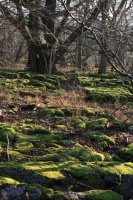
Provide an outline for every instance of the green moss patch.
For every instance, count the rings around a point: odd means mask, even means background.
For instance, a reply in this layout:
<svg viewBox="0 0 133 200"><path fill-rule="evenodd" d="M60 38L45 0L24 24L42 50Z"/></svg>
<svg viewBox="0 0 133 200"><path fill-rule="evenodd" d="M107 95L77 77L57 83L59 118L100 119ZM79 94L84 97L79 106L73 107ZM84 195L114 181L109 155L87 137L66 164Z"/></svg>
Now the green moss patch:
<svg viewBox="0 0 133 200"><path fill-rule="evenodd" d="M73 148L65 151L62 153L66 153L66 155L69 155L74 157L80 160L81 161L91 162L96 161L103 161L105 158L103 154L99 153L97 153L97 152L86 147L87 148L83 147L75 147L77 148Z"/></svg>
<svg viewBox="0 0 133 200"><path fill-rule="evenodd" d="M50 109L43 109L41 112L42 115L48 117L49 117L62 116L60 117L64 116L64 112L60 109L52 109L48 108Z"/></svg>
<svg viewBox="0 0 133 200"><path fill-rule="evenodd" d="M124 147L120 149L119 154L120 158L121 158L127 161L133 161L133 143L131 144L130 144L126 147L124 149Z"/></svg>
<svg viewBox="0 0 133 200"><path fill-rule="evenodd" d="M85 137L86 139L90 139L91 141L96 142L100 145L98 146L102 148L109 146L107 145L115 145L115 140L113 138L106 135L101 132L95 131L89 131L85 133Z"/></svg>
<svg viewBox="0 0 133 200"><path fill-rule="evenodd" d="M106 118L101 118L96 120L90 121L88 121L87 124L87 128L93 130L99 129L100 130L108 127L108 119Z"/></svg>
<svg viewBox="0 0 133 200"><path fill-rule="evenodd" d="M87 95L85 100L100 102L106 103L109 102L113 103L117 101L122 102L132 102L133 98L133 96L125 85L125 80L120 77L117 75L106 74L105 76L93 74L90 74L88 77L88 74L84 76L80 76L79 79L84 88L85 91Z"/></svg>
<svg viewBox="0 0 133 200"><path fill-rule="evenodd" d="M19 182L14 179L8 177L2 176L0 176L0 186L7 185L5 184L17 185L21 183Z"/></svg>
<svg viewBox="0 0 133 200"><path fill-rule="evenodd" d="M18 134L14 129L14 128L6 126L2 126L4 127L0 127L0 141L5 142L7 142L8 138L7 140L8 137L10 142L15 142L18 136Z"/></svg>
<svg viewBox="0 0 133 200"><path fill-rule="evenodd" d="M121 131L127 130L129 126L129 124L125 122L118 120L112 120L112 124L111 124L110 128Z"/></svg>
<svg viewBox="0 0 133 200"><path fill-rule="evenodd" d="M113 191L109 190L91 190L88 192L86 192L85 197L86 200L122 200L122 197L117 193Z"/></svg>

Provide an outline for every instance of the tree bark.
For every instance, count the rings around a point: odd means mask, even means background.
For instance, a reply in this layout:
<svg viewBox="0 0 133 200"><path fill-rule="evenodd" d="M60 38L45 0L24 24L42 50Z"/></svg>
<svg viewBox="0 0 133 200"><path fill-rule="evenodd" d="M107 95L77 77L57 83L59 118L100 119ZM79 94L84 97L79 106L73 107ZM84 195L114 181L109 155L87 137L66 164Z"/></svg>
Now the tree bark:
<svg viewBox="0 0 133 200"><path fill-rule="evenodd" d="M28 44L28 61L27 66L29 70L35 73L43 73L41 74L47 73L48 75L49 71L49 60L48 56L41 47L36 44Z"/></svg>
<svg viewBox="0 0 133 200"><path fill-rule="evenodd" d="M103 51L101 49L101 54L99 66L99 71L98 72L99 74L106 73L107 65L107 59Z"/></svg>
<svg viewBox="0 0 133 200"><path fill-rule="evenodd" d="M106 36L105 32L106 28L106 14L108 11L108 0L107 0L103 3L102 10L102 20L101 24L102 28L101 35L101 43L105 50L106 50ZM103 51L104 50L101 50L101 54L99 66L99 70L98 72L99 74L106 73L107 67L107 59Z"/></svg>
<svg viewBox="0 0 133 200"><path fill-rule="evenodd" d="M80 35L77 40L77 68L80 69L82 68L82 35Z"/></svg>

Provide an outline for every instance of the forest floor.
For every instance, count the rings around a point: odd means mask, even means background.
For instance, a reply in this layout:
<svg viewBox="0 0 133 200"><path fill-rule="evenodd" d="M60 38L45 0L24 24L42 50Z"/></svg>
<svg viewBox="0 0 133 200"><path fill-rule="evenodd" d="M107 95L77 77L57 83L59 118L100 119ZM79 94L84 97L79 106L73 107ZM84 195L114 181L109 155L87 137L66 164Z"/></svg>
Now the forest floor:
<svg viewBox="0 0 133 200"><path fill-rule="evenodd" d="M15 200L27 199L34 200L44 199L55 200L78 200L82 199L87 200L126 200L133 199L133 102L133 90L129 82L115 73L110 73L99 75L93 72L74 71L66 72L66 76L60 75L47 76L45 75L31 74L27 72L0 72L0 170L0 200L6 200L4 199Z"/></svg>

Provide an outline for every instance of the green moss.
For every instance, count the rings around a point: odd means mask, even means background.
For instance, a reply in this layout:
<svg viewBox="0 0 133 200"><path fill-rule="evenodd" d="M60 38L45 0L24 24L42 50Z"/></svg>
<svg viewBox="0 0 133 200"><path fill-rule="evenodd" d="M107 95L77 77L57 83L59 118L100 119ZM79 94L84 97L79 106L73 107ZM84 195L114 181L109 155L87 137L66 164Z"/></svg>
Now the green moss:
<svg viewBox="0 0 133 200"><path fill-rule="evenodd" d="M25 72L20 72L18 73L20 77L26 79L30 79L31 77L31 75L29 73Z"/></svg>
<svg viewBox="0 0 133 200"><path fill-rule="evenodd" d="M132 102L133 98L132 94L129 91L127 87L125 87L125 85L124 80L116 75L116 77L114 77L110 78L110 75L104 76L105 77L97 76L95 78L91 75L93 77L84 76L83 78L81 75L80 79L81 83L84 87L84 89L87 95L86 98L86 100L100 102L105 103L109 102L113 103L118 101L121 102Z"/></svg>
<svg viewBox="0 0 133 200"><path fill-rule="evenodd" d="M41 81L43 82L47 80L47 77L44 75L39 74L37 75L32 76L32 80L36 80Z"/></svg>
<svg viewBox="0 0 133 200"><path fill-rule="evenodd" d="M35 128L28 132L31 134L42 134L47 135L48 134L52 134L52 131L51 131L47 129L43 128L39 127L41 128Z"/></svg>
<svg viewBox="0 0 133 200"><path fill-rule="evenodd" d="M62 109L63 113L64 111L65 116L70 116L70 118L73 114L73 110L68 108Z"/></svg>
<svg viewBox="0 0 133 200"><path fill-rule="evenodd" d="M45 84L43 82L36 80L32 80L31 78L30 83L30 85L38 87L42 87L46 89Z"/></svg>
<svg viewBox="0 0 133 200"><path fill-rule="evenodd" d="M33 146L34 147L32 143L28 142L18 142L20 143L16 143L15 148L15 152L16 150L26 154L29 153L33 148L34 150Z"/></svg>
<svg viewBox="0 0 133 200"><path fill-rule="evenodd" d="M87 108L82 110L82 115L84 115L88 117L91 116L95 115L96 111L96 109L91 108Z"/></svg>
<svg viewBox="0 0 133 200"><path fill-rule="evenodd" d="M122 197L117 193L113 191L109 190L91 190L88 192L86 192L85 197L86 200L122 200Z"/></svg>
<svg viewBox="0 0 133 200"><path fill-rule="evenodd" d="M112 120L112 123L111 128L114 128L112 129L123 131L127 129L129 125L125 122L124 122L117 120Z"/></svg>
<svg viewBox="0 0 133 200"><path fill-rule="evenodd" d="M53 189L49 188L43 187L42 191L42 195L43 199L51 200L54 199L54 193Z"/></svg>
<svg viewBox="0 0 133 200"><path fill-rule="evenodd" d="M14 179L8 177L2 176L0 176L0 186L7 184L16 185L20 184L20 182L19 182Z"/></svg>
<svg viewBox="0 0 133 200"><path fill-rule="evenodd" d="M85 128L86 128L86 122L80 119L77 119L75 122L75 127L78 128L82 128L80 129Z"/></svg>
<svg viewBox="0 0 133 200"><path fill-rule="evenodd" d="M124 147L120 149L119 154L120 158L121 158L127 161L133 161L133 143L130 144L126 147L124 149Z"/></svg>
<svg viewBox="0 0 133 200"><path fill-rule="evenodd" d="M9 152L9 156L11 160L21 160L25 158L26 156L25 155L20 153L21 152L10 150Z"/></svg>
<svg viewBox="0 0 133 200"><path fill-rule="evenodd" d="M0 149L3 148L7 147L7 142L4 142L0 141Z"/></svg>
<svg viewBox="0 0 133 200"><path fill-rule="evenodd" d="M64 112L60 109L55 109L55 116L59 116L63 117L64 116Z"/></svg>
<svg viewBox="0 0 133 200"><path fill-rule="evenodd" d="M95 151L88 148L83 147L79 147L77 148L73 148L72 150L68 150L67 153L68 154L80 160L81 161L86 161L90 162L97 161L103 161L105 158L103 154L99 153L98 153Z"/></svg>
<svg viewBox="0 0 133 200"><path fill-rule="evenodd" d="M26 189L26 191L31 193L35 191L37 188L36 186L32 185L28 185Z"/></svg>
<svg viewBox="0 0 133 200"><path fill-rule="evenodd" d="M114 145L115 144L115 140L113 138L106 135L100 132L96 131L89 131L85 133L85 136L86 138L92 140L90 141L98 142L99 147L103 148L109 145Z"/></svg>
<svg viewBox="0 0 133 200"><path fill-rule="evenodd" d="M0 127L0 141L5 142L7 142L7 135L8 137L10 142L16 142L16 141L18 134L13 128L9 126L10 127L6 126L2 126L4 127Z"/></svg>
<svg viewBox="0 0 133 200"><path fill-rule="evenodd" d="M64 116L64 112L60 109L52 109L48 108L50 109L43 109L42 112L41 112L43 116L51 117L60 116Z"/></svg>
<svg viewBox="0 0 133 200"><path fill-rule="evenodd" d="M48 162L46 161L60 162L64 161L65 160L63 156L64 155L62 155L58 153L50 153L52 154L48 154L40 156L37 157L38 160L42 160ZM67 160L67 159L66 158L66 160Z"/></svg>
<svg viewBox="0 0 133 200"><path fill-rule="evenodd" d="M108 143L105 141L101 141L103 142L99 142L98 145L99 149L103 150L107 148L108 147Z"/></svg>
<svg viewBox="0 0 133 200"><path fill-rule="evenodd" d="M68 199L64 194L64 193L60 191L56 191L54 195L54 198L52 199L57 200L71 200L73 199Z"/></svg>
<svg viewBox="0 0 133 200"><path fill-rule="evenodd" d="M21 168L27 170L33 171L36 174L38 174L46 178L46 180L57 181L66 181L66 177L62 171L62 170L66 172L66 174L68 174L77 179L80 179L81 184L83 182L82 181L88 184L89 185L96 187L100 186L102 187L106 185L106 177L107 175L111 176L116 177L114 181L116 184L116 180L120 182L121 180L121 176L124 175L132 175L133 173L133 163L111 162L89 162L84 165L79 163L79 162L74 160L73 162L71 161L57 163L53 162L8 162L4 164L0 164L0 173L6 169L6 174L8 170L8 168L11 169L15 167L16 168ZM55 184L55 182L49 182L51 185ZM23 177L21 177L22 182L23 181Z"/></svg>
<svg viewBox="0 0 133 200"><path fill-rule="evenodd" d="M44 116L51 117L55 116L55 112L54 109L43 109L41 112L42 115Z"/></svg>
<svg viewBox="0 0 133 200"><path fill-rule="evenodd" d="M63 129L67 130L67 126L62 124L57 124L59 125L55 125L55 128L59 129Z"/></svg>
<svg viewBox="0 0 133 200"><path fill-rule="evenodd" d="M19 74L17 73L6 71L1 71L0 74L0 76L5 77L9 79L12 79L19 78Z"/></svg>
<svg viewBox="0 0 133 200"><path fill-rule="evenodd" d="M89 121L87 124L87 128L92 130L99 129L103 129L107 127L108 127L108 119L106 118L101 118L94 121L93 119L93 121Z"/></svg>
<svg viewBox="0 0 133 200"><path fill-rule="evenodd" d="M132 175L133 173L133 163L112 162L96 162L94 163L88 163L87 165L79 164L72 165L69 169L66 169L71 175L77 179L80 179L86 182L92 186L95 187L103 186L105 187L107 182L106 181L106 176L113 177L112 183L114 180L114 183L120 183L122 174L123 175ZM115 176L115 180L114 178Z"/></svg>
<svg viewBox="0 0 133 200"><path fill-rule="evenodd" d="M56 88L52 83L46 82L45 81L45 85L47 89L50 89L54 90Z"/></svg>

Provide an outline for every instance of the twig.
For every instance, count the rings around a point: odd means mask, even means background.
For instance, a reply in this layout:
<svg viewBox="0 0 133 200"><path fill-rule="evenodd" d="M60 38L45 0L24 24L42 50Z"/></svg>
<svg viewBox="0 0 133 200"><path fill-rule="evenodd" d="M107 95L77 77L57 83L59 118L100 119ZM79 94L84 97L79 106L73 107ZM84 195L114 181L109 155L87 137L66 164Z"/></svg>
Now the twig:
<svg viewBox="0 0 133 200"><path fill-rule="evenodd" d="M8 134L6 134L7 138L7 149L6 147L7 160L10 161L9 151L10 145L9 137Z"/></svg>
<svg viewBox="0 0 133 200"><path fill-rule="evenodd" d="M115 113L116 112L125 105L127 104L125 103L121 105L117 108L111 113L111 115L112 117Z"/></svg>

